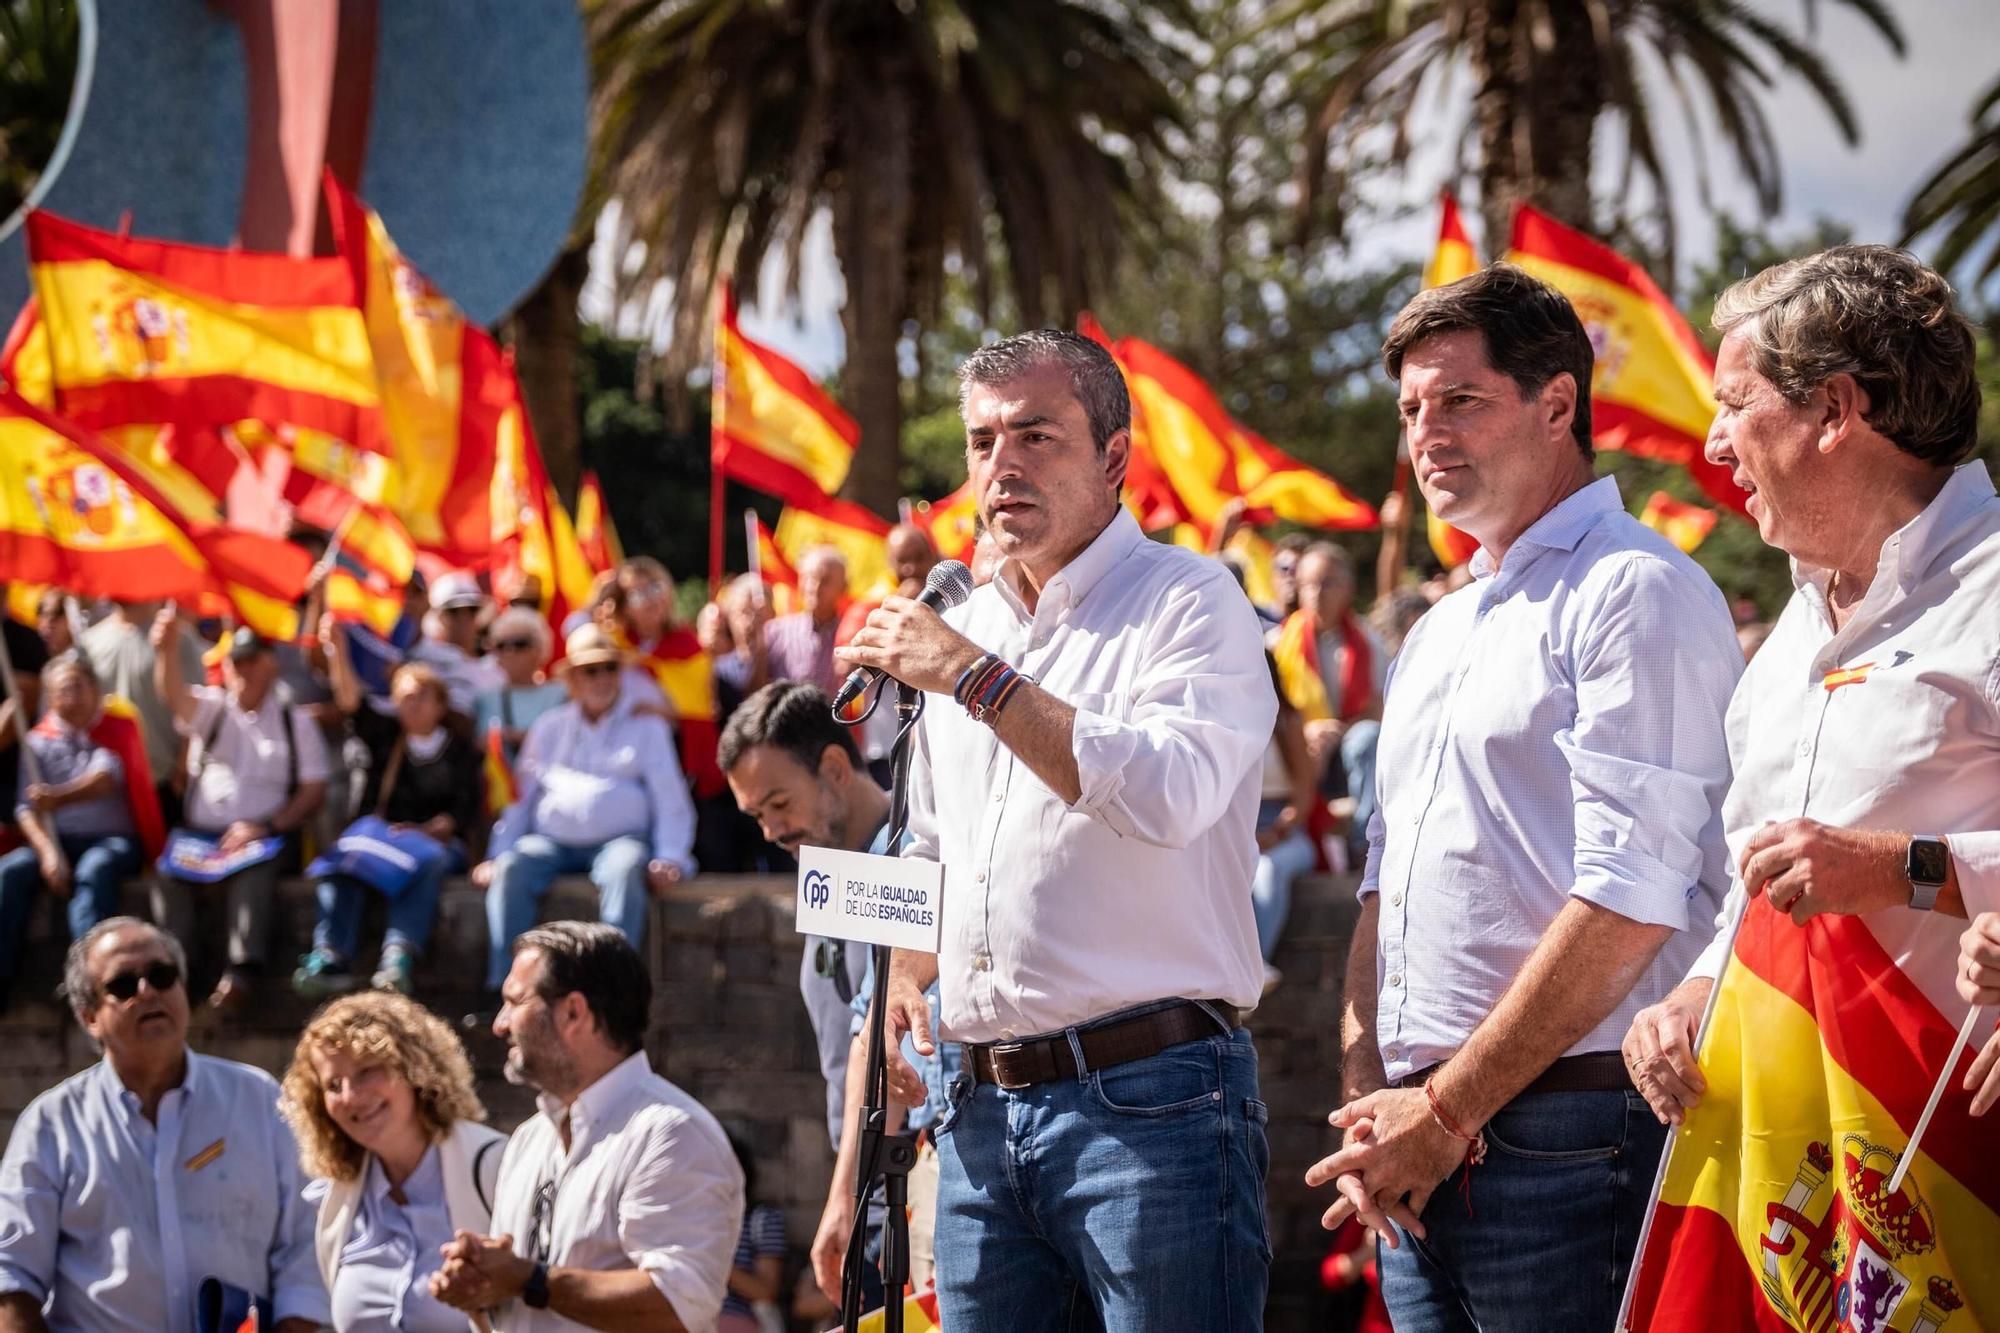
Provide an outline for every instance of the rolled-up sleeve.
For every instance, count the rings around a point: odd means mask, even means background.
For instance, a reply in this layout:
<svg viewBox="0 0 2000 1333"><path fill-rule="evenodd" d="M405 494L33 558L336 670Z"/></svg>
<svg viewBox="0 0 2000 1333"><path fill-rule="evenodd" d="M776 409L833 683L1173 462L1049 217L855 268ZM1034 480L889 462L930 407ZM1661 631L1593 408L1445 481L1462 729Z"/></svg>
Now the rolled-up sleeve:
<svg viewBox="0 0 2000 1333"><path fill-rule="evenodd" d="M1976 916L1982 913L2000 911L2000 831L1976 831L1950 834L1946 839L1951 851L1959 888L1968 916Z"/></svg>
<svg viewBox="0 0 2000 1333"><path fill-rule="evenodd" d="M1254 610L1224 573L1180 587L1153 624L1144 660L1133 681L1128 716L1121 719L1082 707L1077 710L1071 736L1081 792L1075 808L1096 818L1117 833L1167 848L1183 848L1219 820L1270 742L1277 705Z"/></svg>
<svg viewBox="0 0 2000 1333"><path fill-rule="evenodd" d="M63 1166L56 1128L40 1107L32 1104L17 1122L0 1163L0 1293L24 1292L39 1302L46 1300L54 1280L61 1216Z"/></svg>
<svg viewBox="0 0 2000 1333"><path fill-rule="evenodd" d="M645 760L644 777L651 805L651 839L653 858L674 864L691 877L697 867L692 852L695 830L695 810L677 755L678 749L664 722L656 717L645 716L633 719Z"/></svg>
<svg viewBox="0 0 2000 1333"><path fill-rule="evenodd" d="M675 1114L650 1130L637 1168L618 1201L619 1242L635 1266L645 1271L687 1328L713 1328L725 1296L744 1213L743 1174L731 1151L687 1117Z"/></svg>
<svg viewBox="0 0 2000 1333"><path fill-rule="evenodd" d="M1721 864L1719 804L1730 774L1723 718L1743 664L1721 596L1660 559L1639 556L1616 571L1589 623L1577 661L1575 723L1554 738L1568 765L1574 802L1574 880L1570 894L1632 920L1682 930L1706 928L1715 904L1700 901L1704 871Z"/></svg>

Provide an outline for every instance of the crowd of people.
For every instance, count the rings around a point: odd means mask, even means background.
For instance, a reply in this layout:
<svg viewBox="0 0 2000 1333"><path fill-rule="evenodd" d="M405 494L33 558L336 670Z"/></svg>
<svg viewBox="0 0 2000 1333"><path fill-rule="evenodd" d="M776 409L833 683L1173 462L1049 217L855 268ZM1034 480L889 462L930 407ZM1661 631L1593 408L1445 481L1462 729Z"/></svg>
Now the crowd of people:
<svg viewBox="0 0 2000 1333"><path fill-rule="evenodd" d="M781 870L804 845L941 860L948 909L937 953L895 952L878 1015L871 950L808 937L798 987L817 1045L834 1164L799 1306L829 1312L856 1218L878 1223L887 1200L853 1195L870 1033L886 1038L891 1133L910 1150L911 1276L953 1330L1260 1328L1271 1254L1263 1187L1271 1164L1248 1014L1269 994L1293 881L1316 866L1362 872L1343 1023L1339 1152L1277 1167L1330 1189L1328 1285L1379 1284L1374 1328L1608 1327L1616 1312L1662 1142L1705 1093L1692 1045L1734 923L1759 894L1792 919L1865 914L1894 962L1940 1005L2000 1002L1999 732L1989 591L2000 576L2000 500L1970 451L1978 404L1967 329L1941 279L1897 251L1847 246L1761 275L1722 296L1718 420L1708 448L1752 492L1751 519L1798 563L1800 594L1769 632L1670 543L1636 523L1592 467L1590 338L1561 294L1506 264L1418 297L1396 320L1383 354L1425 500L1481 544L1470 566L1409 587L1386 559L1366 618L1350 553L1323 539L1277 543L1273 606L1251 604L1241 567L1146 539L1119 501L1131 412L1117 365L1089 339L1044 330L982 348L961 367L969 472L985 520L972 600L944 616L914 600L937 556L917 527L890 534L897 597L851 598L837 551L799 562L799 610L775 618L761 581L732 581L684 627L669 572L641 557L608 573L556 638L531 587L490 592L462 570L416 585L390 634L310 614L305 642L199 632L174 607L44 600L38 630L6 625L11 691L0 720L19 845L0 858L0 984L11 980L37 898L64 900L67 1004L105 1057L28 1108L0 1161L0 1328L203 1328L250 1304L279 1330L751 1328L782 1299L782 1223L746 1205L747 1151L648 1061L647 904L698 871ZM490 1130L459 1035L413 1000L445 878L465 873L487 896L486 1018L538 1111L509 1137ZM194 997L227 1014L282 980L269 935L277 882L301 870L317 883L318 924L289 985L318 1002L282 1080L187 1048ZM915 732L905 841L890 845L889 729L837 722L829 698L849 667L874 666L932 696ZM1904 701L1830 728L1850 654L1879 641L1930 662L1876 691ZM536 924L552 882L573 874L596 885L599 921ZM2000 1098L2000 1035L1968 1080L1977 1113ZM152 922L120 914L121 885L152 868ZM371 895L387 902L369 982L361 928ZM861 1270L864 1306L890 1298L870 1263Z"/></svg>

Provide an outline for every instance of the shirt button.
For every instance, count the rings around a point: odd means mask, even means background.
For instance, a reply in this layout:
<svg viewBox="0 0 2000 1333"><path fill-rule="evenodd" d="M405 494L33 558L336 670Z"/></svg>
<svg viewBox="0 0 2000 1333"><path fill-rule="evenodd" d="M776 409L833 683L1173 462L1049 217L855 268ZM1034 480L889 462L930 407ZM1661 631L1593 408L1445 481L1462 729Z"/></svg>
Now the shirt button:
<svg viewBox="0 0 2000 1333"><path fill-rule="evenodd" d="M1400 907L1403 902L1403 894L1399 892L1391 896L1390 905L1393 907Z"/></svg>
<svg viewBox="0 0 2000 1333"><path fill-rule="evenodd" d="M1401 986L1402 978L1400 973L1390 973L1387 979L1387 984L1392 987Z"/></svg>
<svg viewBox="0 0 2000 1333"><path fill-rule="evenodd" d="M971 960L971 964L975 971L985 972L991 968L991 961L989 956L983 953L976 953Z"/></svg>
<svg viewBox="0 0 2000 1333"><path fill-rule="evenodd" d="M1012 1041L1015 1037L1015 1033L1010 1029L1002 1029L1000 1035L1003 1040Z"/></svg>
<svg viewBox="0 0 2000 1333"><path fill-rule="evenodd" d="M1398 1048L1392 1046L1384 1049L1383 1054L1385 1060L1394 1061L1398 1059L1400 1055Z"/></svg>
<svg viewBox="0 0 2000 1333"><path fill-rule="evenodd" d="M995 790L992 798L995 804L1003 802L1005 798L1005 794L1003 790Z"/></svg>
<svg viewBox="0 0 2000 1333"><path fill-rule="evenodd" d="M974 879L976 883L982 884L986 882L987 876L985 871L980 871L975 873Z"/></svg>

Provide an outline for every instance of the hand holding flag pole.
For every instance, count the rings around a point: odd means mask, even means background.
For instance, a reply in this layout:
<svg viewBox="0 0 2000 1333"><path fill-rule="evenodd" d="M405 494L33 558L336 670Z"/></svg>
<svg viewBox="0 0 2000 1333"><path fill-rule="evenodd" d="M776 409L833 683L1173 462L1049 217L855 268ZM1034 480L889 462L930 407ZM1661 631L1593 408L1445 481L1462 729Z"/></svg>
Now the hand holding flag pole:
<svg viewBox="0 0 2000 1333"><path fill-rule="evenodd" d="M1983 1006L1973 1005L1969 1011L1923 1111L1912 1131L1908 1142L1886 1187L1888 1196L1893 1196L1901 1186L1915 1156L1917 1147L1953 1077L1956 1066L1969 1044L1976 1026L1985 1010Z"/></svg>

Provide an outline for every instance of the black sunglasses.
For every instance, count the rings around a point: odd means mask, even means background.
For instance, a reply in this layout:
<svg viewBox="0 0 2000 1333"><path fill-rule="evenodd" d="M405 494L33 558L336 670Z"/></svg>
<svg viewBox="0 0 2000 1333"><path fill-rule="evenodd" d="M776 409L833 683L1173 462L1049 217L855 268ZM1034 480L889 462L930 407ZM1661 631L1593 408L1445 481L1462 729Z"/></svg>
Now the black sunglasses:
<svg viewBox="0 0 2000 1333"><path fill-rule="evenodd" d="M178 965L170 961L160 961L151 964L141 971L121 971L105 981L103 989L106 994L122 1002L131 1000L137 995L142 979L155 993L163 993L177 986L181 980L181 971Z"/></svg>
<svg viewBox="0 0 2000 1333"><path fill-rule="evenodd" d="M575 668L577 674L586 677L592 677L615 674L620 670L619 664L612 662L602 662L589 664Z"/></svg>
<svg viewBox="0 0 2000 1333"><path fill-rule="evenodd" d="M529 649L535 646L533 639L509 639L496 641L491 646L497 651L520 651Z"/></svg>
<svg viewBox="0 0 2000 1333"><path fill-rule="evenodd" d="M538 1263L548 1260L552 1245L553 1214L557 1183L554 1178L544 1179L534 1195L529 1228L529 1257Z"/></svg>

